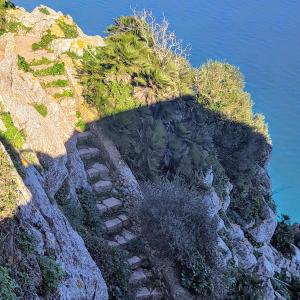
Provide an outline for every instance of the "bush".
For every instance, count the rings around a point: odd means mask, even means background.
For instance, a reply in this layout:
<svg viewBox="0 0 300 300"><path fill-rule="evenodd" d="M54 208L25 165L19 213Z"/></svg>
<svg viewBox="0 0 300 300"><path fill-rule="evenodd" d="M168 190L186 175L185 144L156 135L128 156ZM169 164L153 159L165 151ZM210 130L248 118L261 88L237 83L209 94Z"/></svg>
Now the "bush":
<svg viewBox="0 0 300 300"><path fill-rule="evenodd" d="M80 112L77 111L76 114L77 121L75 125L75 127L79 129L79 130L83 132L87 130L88 125L86 123L82 118Z"/></svg>
<svg viewBox="0 0 300 300"><path fill-rule="evenodd" d="M64 280L65 276L65 272L63 272L60 266L55 260L53 257L41 256L39 258L39 264L42 274L42 282L39 288L39 290L41 294L45 294L49 292L51 293L55 291L58 287L60 283Z"/></svg>
<svg viewBox="0 0 300 300"><path fill-rule="evenodd" d="M145 196L145 200L142 205L140 211L140 217L143 221L143 233L153 247L163 255L175 260L179 265L181 272L182 285L195 295L210 296L216 296L220 291L218 285L220 284L222 276L222 271L218 269L217 254L217 220L214 218L209 218L207 212L207 208L201 199L200 195L187 189L177 180L171 182L163 180L158 184L146 183L142 185L142 189Z"/></svg>
<svg viewBox="0 0 300 300"><path fill-rule="evenodd" d="M25 141L25 134L24 132L17 129L14 124L12 118L10 114L5 112L0 112L0 117L2 120L6 128L6 132L1 132L0 130L0 137L12 146L17 149L21 149Z"/></svg>
<svg viewBox="0 0 300 300"><path fill-rule="evenodd" d="M194 83L199 103L212 110L223 114L228 119L243 123L260 130L262 134L268 137L268 131L263 118L261 115L253 115L252 108L253 103L250 96L251 95L244 91L245 84L243 75L241 73L237 68L227 63L216 61L208 61L208 62L195 71Z"/></svg>
<svg viewBox="0 0 300 300"><path fill-rule="evenodd" d="M29 63L27 62L25 58L19 55L18 56L18 63L17 61L18 67L19 69L24 71L26 72L30 72L31 70Z"/></svg>
<svg viewBox="0 0 300 300"><path fill-rule="evenodd" d="M271 244L280 252L285 256L289 257L289 258L295 254L294 249L292 245L294 241L294 235L292 227L289 216L285 215L282 215L280 221L277 225L275 232L271 240Z"/></svg>
<svg viewBox="0 0 300 300"><path fill-rule="evenodd" d="M110 115L136 108L143 105L148 105L163 100L189 93L192 91L191 70L187 61L179 66L175 63L175 59L166 61L162 67L158 54L154 51L153 46L141 33L140 26L148 26L135 21L135 17L128 17L121 17L116 20L114 25L109 28L110 35L106 40L107 47L101 47L96 49L96 53L92 53L88 50L84 52L81 74L84 87L84 95L87 102L97 108L102 115Z"/></svg>
<svg viewBox="0 0 300 300"><path fill-rule="evenodd" d="M64 63L54 63L53 65L47 68L40 70L34 72L34 76L47 76L64 75L65 73L65 68Z"/></svg>
<svg viewBox="0 0 300 300"><path fill-rule="evenodd" d="M41 41L32 45L32 50L35 51L43 49L47 50L51 50L49 48L52 41L57 38L56 36L52 34L50 30L48 30L45 35L42 36Z"/></svg>
<svg viewBox="0 0 300 300"><path fill-rule="evenodd" d="M39 11L44 14L46 15L50 15L50 14L49 10L45 7L41 7L40 9L39 7Z"/></svg>
<svg viewBox="0 0 300 300"><path fill-rule="evenodd" d="M16 282L13 278L10 277L10 270L7 268L5 268L0 266L0 298L4 300L13 300L17 299L15 292L18 287L17 283Z"/></svg>
<svg viewBox="0 0 300 300"><path fill-rule="evenodd" d="M47 108L44 104L38 103L36 103L35 102L34 107L39 114L44 117L46 117L48 113L48 109Z"/></svg>
<svg viewBox="0 0 300 300"><path fill-rule="evenodd" d="M79 36L77 28L78 27L74 24L68 24L62 20L60 18L57 22L59 27L61 28L64 33L65 37L65 38L69 39L73 38L77 38Z"/></svg>

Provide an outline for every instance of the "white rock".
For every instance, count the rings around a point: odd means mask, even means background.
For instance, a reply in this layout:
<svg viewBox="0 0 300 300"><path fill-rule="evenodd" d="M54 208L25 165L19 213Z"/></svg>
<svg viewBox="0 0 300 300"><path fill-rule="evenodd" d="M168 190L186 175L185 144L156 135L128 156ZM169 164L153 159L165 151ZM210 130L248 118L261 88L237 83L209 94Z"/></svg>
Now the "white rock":
<svg viewBox="0 0 300 300"><path fill-rule="evenodd" d="M258 223L254 228L249 230L249 232L252 236L255 241L259 243L265 243L270 241L275 231L277 224L276 215L272 209L268 206L267 205L264 207L265 217L265 218Z"/></svg>

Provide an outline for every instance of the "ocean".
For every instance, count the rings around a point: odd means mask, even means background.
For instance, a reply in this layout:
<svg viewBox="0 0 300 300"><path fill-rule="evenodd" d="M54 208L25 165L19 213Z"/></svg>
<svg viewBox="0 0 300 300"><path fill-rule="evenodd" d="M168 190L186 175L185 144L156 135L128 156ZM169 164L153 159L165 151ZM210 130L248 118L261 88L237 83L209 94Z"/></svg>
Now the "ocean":
<svg viewBox="0 0 300 300"><path fill-rule="evenodd" d="M300 0L225 0L221 1L193 0L178 1L172 0L121 0L117 1L91 0L15 0L14 3L29 10L42 3L55 9L71 15L79 25L87 34L104 36L106 27L118 16L130 14L132 9L149 9L159 19L165 16L170 22L171 29L175 31L179 38L192 47L190 59L195 68L210 59L226 61L240 68L246 79L246 89L252 96L255 111L263 113L269 126L273 144L273 153L269 169L273 185L273 196L277 205L278 213L286 213L296 222L300 222L300 152L300 83Z"/></svg>

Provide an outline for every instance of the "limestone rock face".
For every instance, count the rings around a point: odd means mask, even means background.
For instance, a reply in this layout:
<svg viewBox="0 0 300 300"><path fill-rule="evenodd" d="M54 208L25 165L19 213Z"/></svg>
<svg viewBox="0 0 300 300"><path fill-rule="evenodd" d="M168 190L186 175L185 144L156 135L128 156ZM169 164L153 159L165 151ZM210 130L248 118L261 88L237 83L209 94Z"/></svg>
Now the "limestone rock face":
<svg viewBox="0 0 300 300"><path fill-rule="evenodd" d="M61 283L58 288L59 299L94 299L103 300L108 299L107 288L100 271L95 263L90 256L81 238L72 228L67 220L56 205L51 203L41 183L41 179L39 174L34 167L31 166L26 169L26 177L24 182L19 176L16 171L12 174L16 177L18 184L18 197L17 202L19 209L18 219L21 227L34 237L36 246L34 252L35 256L52 254L59 265L66 274L65 278ZM34 283L38 283L41 275L37 273L34 278L31 278ZM42 299L36 294L34 299ZM0 142L1 150L5 149Z"/></svg>
<svg viewBox="0 0 300 300"><path fill-rule="evenodd" d="M233 245L233 252L237 259L238 266L242 268L243 269L250 269L255 265L257 261L256 258L253 253L254 249L250 242L245 238L244 233L241 229L239 225L235 224L232 224L230 230L229 228L229 232Z"/></svg>
<svg viewBox="0 0 300 300"><path fill-rule="evenodd" d="M251 229L249 231L252 236L256 242L261 243L269 242L271 239L275 231L277 224L276 218L276 214L274 212L270 207L266 205L264 209L265 218L262 220Z"/></svg>

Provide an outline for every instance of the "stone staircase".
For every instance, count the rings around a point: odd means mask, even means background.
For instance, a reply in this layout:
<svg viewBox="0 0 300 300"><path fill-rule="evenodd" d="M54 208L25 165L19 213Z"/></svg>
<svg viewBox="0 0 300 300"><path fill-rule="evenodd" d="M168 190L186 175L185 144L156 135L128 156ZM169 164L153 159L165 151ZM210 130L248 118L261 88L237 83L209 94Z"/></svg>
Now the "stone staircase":
<svg viewBox="0 0 300 300"><path fill-rule="evenodd" d="M123 201L118 199L117 192L114 188L114 184L110 176L110 172L106 165L101 160L100 150L93 145L93 137L91 132L87 131L88 132L78 133L77 143L77 147L81 158L84 163L88 179L95 193L97 193L99 200L96 205L100 216L104 219L105 238L111 247L118 247L124 250L127 255L127 262L131 268L132 272L129 280L129 284L131 289L135 295L134 299L138 300L145 299L164 299L163 294L160 288L157 288L157 280L154 275L153 270L151 270L150 264L146 256L135 252L128 246L138 238L132 231L132 223L125 211Z"/></svg>

